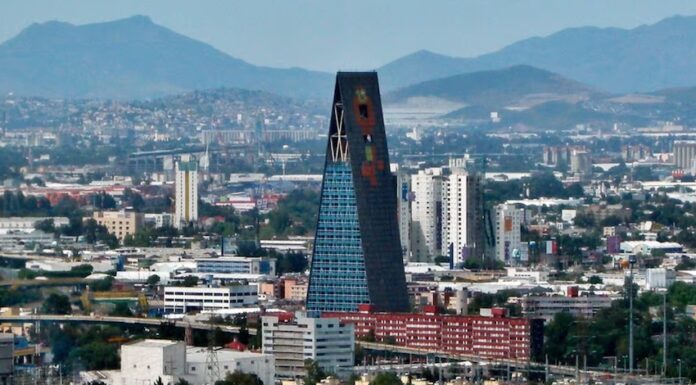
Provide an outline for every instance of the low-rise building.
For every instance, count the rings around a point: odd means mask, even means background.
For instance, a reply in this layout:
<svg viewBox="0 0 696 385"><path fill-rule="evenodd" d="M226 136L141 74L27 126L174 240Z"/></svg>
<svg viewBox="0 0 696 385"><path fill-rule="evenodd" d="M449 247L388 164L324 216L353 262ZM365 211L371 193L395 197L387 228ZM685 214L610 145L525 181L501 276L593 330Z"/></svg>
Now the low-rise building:
<svg viewBox="0 0 696 385"><path fill-rule="evenodd" d="M307 277L303 276L292 276L284 278L284 282L283 299L292 301L303 302L306 300L308 288L309 283Z"/></svg>
<svg viewBox="0 0 696 385"><path fill-rule="evenodd" d="M354 331L352 325L341 322L334 318L313 318L298 316L294 319L283 322L277 316L263 316L262 320L263 340L263 353L273 355L275 359L275 371L278 378L300 378L306 375L304 363L306 359L312 359L322 368L341 376L349 375L354 365Z"/></svg>
<svg viewBox="0 0 696 385"><path fill-rule="evenodd" d="M552 320L556 314L563 312L569 313L577 317L588 318L592 318L602 309L611 307L612 298L605 296L528 296L522 298L521 301L523 316L531 318L540 318L548 322Z"/></svg>
<svg viewBox="0 0 696 385"><path fill-rule="evenodd" d="M247 257L232 256L228 257L208 258L202 258L196 259L197 271L201 273L231 273L262 274L275 276L275 259L256 257Z"/></svg>
<svg viewBox="0 0 696 385"><path fill-rule="evenodd" d="M539 319L519 318L508 318L504 309L500 308L489 309L481 315L444 315L436 313L434 307L426 309L424 313L374 313L370 305L360 305L358 312L324 312L321 317L337 318L346 323L354 323L356 338L372 337L379 342L386 342L408 347L441 351L456 354L468 354L499 359L514 359L527 360L540 356L543 345L543 321Z"/></svg>
<svg viewBox="0 0 696 385"><path fill-rule="evenodd" d="M160 340L147 339L121 346L121 370L114 373L108 381L114 385L140 385L153 383L157 378L161 378L163 383L175 384L178 379L183 379L194 385L202 385L208 383L211 376L222 380L226 374L238 370L245 373L256 374L264 384L273 384L275 375L273 357L269 355L249 352L244 352L228 349L219 349L215 351L218 363L217 373L212 373L206 362L207 352L206 348L187 347L182 341Z"/></svg>
<svg viewBox="0 0 696 385"><path fill-rule="evenodd" d="M194 311L227 309L254 306L258 304L258 289L256 285L239 284L239 285L220 287L211 287L207 286L193 287L168 286L164 288L164 308L165 312L176 313L185 313Z"/></svg>
<svg viewBox="0 0 696 385"><path fill-rule="evenodd" d="M100 211L94 213L92 219L94 219L98 224L106 227L109 233L114 235L121 241L128 235L133 235L141 229L143 224L143 215L140 213L125 211Z"/></svg>

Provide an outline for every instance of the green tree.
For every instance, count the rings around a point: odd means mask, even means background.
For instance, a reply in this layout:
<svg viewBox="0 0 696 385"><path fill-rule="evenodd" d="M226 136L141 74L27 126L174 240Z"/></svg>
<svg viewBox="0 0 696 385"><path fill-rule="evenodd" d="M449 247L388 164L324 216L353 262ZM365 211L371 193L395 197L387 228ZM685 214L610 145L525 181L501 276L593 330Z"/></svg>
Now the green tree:
<svg viewBox="0 0 696 385"><path fill-rule="evenodd" d="M147 278L146 284L151 288L155 287L160 281L160 279L159 275L155 274L151 275Z"/></svg>
<svg viewBox="0 0 696 385"><path fill-rule="evenodd" d="M215 381L215 385L263 385L263 383L256 374L249 373L245 373L239 370L236 370L232 373L227 373L224 380Z"/></svg>
<svg viewBox="0 0 696 385"><path fill-rule="evenodd" d="M44 300L42 307L42 311L47 314L71 314L71 307L69 299L67 296L57 293L52 293Z"/></svg>
<svg viewBox="0 0 696 385"><path fill-rule="evenodd" d="M319 365L315 360L310 359L306 359L304 363L304 367L307 374L305 375L304 380L304 385L315 385L328 376L326 373Z"/></svg>
<svg viewBox="0 0 696 385"><path fill-rule="evenodd" d="M403 384L397 375L391 372L379 372L370 383L370 385L403 385Z"/></svg>

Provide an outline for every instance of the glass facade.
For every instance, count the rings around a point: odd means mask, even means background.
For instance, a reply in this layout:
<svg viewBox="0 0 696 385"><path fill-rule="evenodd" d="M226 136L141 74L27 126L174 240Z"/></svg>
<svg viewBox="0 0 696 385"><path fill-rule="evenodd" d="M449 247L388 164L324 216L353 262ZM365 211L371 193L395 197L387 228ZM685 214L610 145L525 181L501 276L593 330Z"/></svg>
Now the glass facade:
<svg viewBox="0 0 696 385"><path fill-rule="evenodd" d="M328 162L325 169L314 249L311 274L311 283L307 299L307 310L311 312L336 311L355 311L359 304L370 303L358 217L356 198L350 164L346 162Z"/></svg>

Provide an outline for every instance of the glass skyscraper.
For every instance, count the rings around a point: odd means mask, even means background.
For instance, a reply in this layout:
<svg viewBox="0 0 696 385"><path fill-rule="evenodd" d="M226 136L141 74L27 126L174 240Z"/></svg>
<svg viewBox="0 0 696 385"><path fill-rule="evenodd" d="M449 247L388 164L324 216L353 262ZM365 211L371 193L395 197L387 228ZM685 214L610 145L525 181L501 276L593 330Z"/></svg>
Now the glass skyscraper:
<svg viewBox="0 0 696 385"><path fill-rule="evenodd" d="M409 305L406 287L397 219L396 182L389 169L389 160L377 76L375 72L357 73L341 73L337 75L321 195L321 200L310 273L307 308L311 315L327 311L357 311L360 304L370 304L375 311L409 311Z"/></svg>

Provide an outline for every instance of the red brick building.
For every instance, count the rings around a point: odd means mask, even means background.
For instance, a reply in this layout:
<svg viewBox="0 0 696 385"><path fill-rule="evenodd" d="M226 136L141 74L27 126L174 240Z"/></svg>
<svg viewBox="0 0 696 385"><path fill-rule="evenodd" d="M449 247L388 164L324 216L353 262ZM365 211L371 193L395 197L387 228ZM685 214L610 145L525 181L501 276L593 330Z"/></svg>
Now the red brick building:
<svg viewBox="0 0 696 385"><path fill-rule="evenodd" d="M499 308L491 309L490 316L464 316L437 314L433 307L426 308L424 313L373 313L369 305L361 305L358 312L324 312L321 317L337 318L344 322L353 324L357 339L364 339L372 337L378 342L387 342L402 346L466 355L476 355L490 358L527 360L540 357L543 344L543 320L507 317L505 309Z"/></svg>

